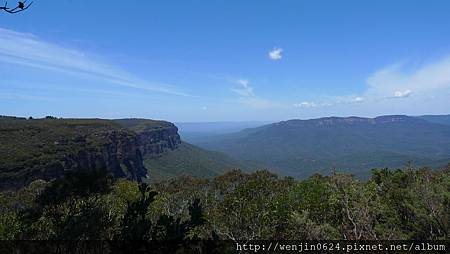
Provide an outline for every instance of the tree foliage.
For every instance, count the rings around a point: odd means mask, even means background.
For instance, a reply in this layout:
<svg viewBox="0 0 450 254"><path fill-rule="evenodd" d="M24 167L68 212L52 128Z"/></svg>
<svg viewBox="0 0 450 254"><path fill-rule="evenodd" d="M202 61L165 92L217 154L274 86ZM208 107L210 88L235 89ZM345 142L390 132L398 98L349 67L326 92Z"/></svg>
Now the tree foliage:
<svg viewBox="0 0 450 254"><path fill-rule="evenodd" d="M183 177L167 180L150 185L124 180L115 180L103 171L87 171L67 172L65 177L50 182L36 181L23 189L13 192L0 193L0 239L41 239L64 240L70 239L149 240L220 239L229 240L280 239L359 239L363 240L384 239L449 239L450 225L450 168L434 171L426 168L402 170L379 169L373 171L371 179L363 182L354 179L351 175L339 174L328 176L315 175L305 180L295 180L289 177L281 178L267 171L248 173L235 170L211 180Z"/></svg>

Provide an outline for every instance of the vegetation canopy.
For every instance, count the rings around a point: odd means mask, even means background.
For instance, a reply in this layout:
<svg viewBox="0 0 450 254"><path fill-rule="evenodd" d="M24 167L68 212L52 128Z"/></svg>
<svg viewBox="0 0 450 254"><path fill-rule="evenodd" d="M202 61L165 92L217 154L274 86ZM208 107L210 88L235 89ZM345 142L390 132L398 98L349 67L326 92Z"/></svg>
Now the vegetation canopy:
<svg viewBox="0 0 450 254"><path fill-rule="evenodd" d="M450 226L450 165L446 169L435 171L426 168L403 170L377 169L373 171L370 180L362 182L346 174L335 174L331 176L314 175L304 180L295 180L289 177L281 178L267 171L244 173L238 170L231 171L210 180L190 177L181 177L162 181L149 185L122 179L114 179L104 171L85 171L69 172L62 178L49 182L38 180L19 190L0 193L0 240L18 239L49 240L115 240L158 240L219 239L227 240L298 239L316 240L323 239L375 240L386 239L418 239L443 240L449 238Z"/></svg>

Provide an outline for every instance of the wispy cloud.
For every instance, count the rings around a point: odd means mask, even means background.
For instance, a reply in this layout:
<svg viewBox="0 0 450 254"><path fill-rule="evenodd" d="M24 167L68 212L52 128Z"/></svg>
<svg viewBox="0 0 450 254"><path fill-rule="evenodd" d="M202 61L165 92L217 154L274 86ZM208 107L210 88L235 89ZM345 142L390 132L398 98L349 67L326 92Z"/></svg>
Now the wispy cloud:
<svg viewBox="0 0 450 254"><path fill-rule="evenodd" d="M253 92L253 86L252 88L249 84L249 81L244 79L240 79L235 82L235 83L241 86L237 88L232 88L231 90L239 95L243 97L255 97L254 93Z"/></svg>
<svg viewBox="0 0 450 254"><path fill-rule="evenodd" d="M358 104L366 102L366 100L364 97L360 96L350 95L352 96L326 96L322 98L315 101L304 101L300 103L297 103L293 104L294 109L295 108L301 108L306 109L321 108L334 106L341 105L345 105Z"/></svg>
<svg viewBox="0 0 450 254"><path fill-rule="evenodd" d="M413 68L405 62L398 64L390 65L375 72L367 78L367 87L362 93L342 96L326 96L313 102L313 101L294 104L294 107L301 108L310 108L321 107L324 105L331 106L360 104L364 103L369 107L375 107L381 103L385 104L386 100L395 99L403 99L401 103L408 103L408 99L413 103L413 98L417 99L428 100L435 97L439 97L443 94L450 92L450 57L446 57L439 60L422 64Z"/></svg>
<svg viewBox="0 0 450 254"><path fill-rule="evenodd" d="M404 98L409 97L412 93L412 91L408 89L407 90L401 91L396 91L394 94L394 98Z"/></svg>
<svg viewBox="0 0 450 254"><path fill-rule="evenodd" d="M309 102L305 101L306 102L297 103L293 105L294 107L299 108L314 108L318 106L317 104L313 102Z"/></svg>
<svg viewBox="0 0 450 254"><path fill-rule="evenodd" d="M395 64L384 68L376 72L368 78L367 82L369 87L366 92L367 96L376 97L387 97L403 98L410 97L414 92L414 96L419 96L433 93L441 91L445 89L450 89L450 57L447 57L440 60L423 64L411 70L406 64Z"/></svg>
<svg viewBox="0 0 450 254"><path fill-rule="evenodd" d="M351 102L357 103L360 103L364 101L364 98L359 96L354 97L351 101Z"/></svg>
<svg viewBox="0 0 450 254"><path fill-rule="evenodd" d="M232 91L240 96L239 101L240 102L254 108L260 108L258 109L267 108L271 108L277 106L277 104L273 102L263 98L261 98L255 95L254 90L254 89L250 84L249 80L245 79L239 79L233 82L233 83L237 85L239 85L239 87L235 87L230 90Z"/></svg>
<svg viewBox="0 0 450 254"><path fill-rule="evenodd" d="M274 48L273 50L269 51L268 55L270 59L276 61L282 59L282 55L283 49L281 48Z"/></svg>
<svg viewBox="0 0 450 254"><path fill-rule="evenodd" d="M53 72L57 72L74 75L78 77L104 81L111 84L136 89L182 96L190 96L180 90L175 86L157 82L152 82L134 75L118 67L96 58L81 51L60 46L43 40L32 34L18 32L6 29L0 28L0 62L40 69Z"/></svg>

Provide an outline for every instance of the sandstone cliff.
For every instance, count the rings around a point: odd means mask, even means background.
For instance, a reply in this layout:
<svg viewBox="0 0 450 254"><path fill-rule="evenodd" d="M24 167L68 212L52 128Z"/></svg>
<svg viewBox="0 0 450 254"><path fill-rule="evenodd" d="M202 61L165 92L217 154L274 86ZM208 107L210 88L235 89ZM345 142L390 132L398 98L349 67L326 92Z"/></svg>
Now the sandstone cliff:
<svg viewBox="0 0 450 254"><path fill-rule="evenodd" d="M0 189L7 189L20 187L26 185L32 181L38 179L50 180L62 176L66 170L84 170L107 169L114 177L125 178L140 181L147 176L148 169L143 166L143 158L154 158L160 156L168 150L176 149L181 142L177 129L173 124L168 122L139 119L139 125L135 124L137 119L124 119L115 121L95 119L46 119L30 120L15 118L0 118L0 155Z"/></svg>
<svg viewBox="0 0 450 254"><path fill-rule="evenodd" d="M158 157L169 150L173 150L177 148L181 142L177 127L173 126L168 127L159 129L143 131L137 135L138 144L142 155L146 158L153 158Z"/></svg>

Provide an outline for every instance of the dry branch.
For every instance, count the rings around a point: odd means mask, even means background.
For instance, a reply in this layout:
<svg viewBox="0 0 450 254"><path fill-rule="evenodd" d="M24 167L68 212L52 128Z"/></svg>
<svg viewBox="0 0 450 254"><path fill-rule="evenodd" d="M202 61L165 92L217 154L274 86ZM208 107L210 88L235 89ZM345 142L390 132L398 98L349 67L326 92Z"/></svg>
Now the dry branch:
<svg viewBox="0 0 450 254"><path fill-rule="evenodd" d="M9 9L8 4L6 1L4 6L0 7L0 10L2 10L8 13L13 14L20 12L21 12L27 9L31 6L33 2L30 2L27 6L26 1L19 1L16 7L12 8L10 8Z"/></svg>

